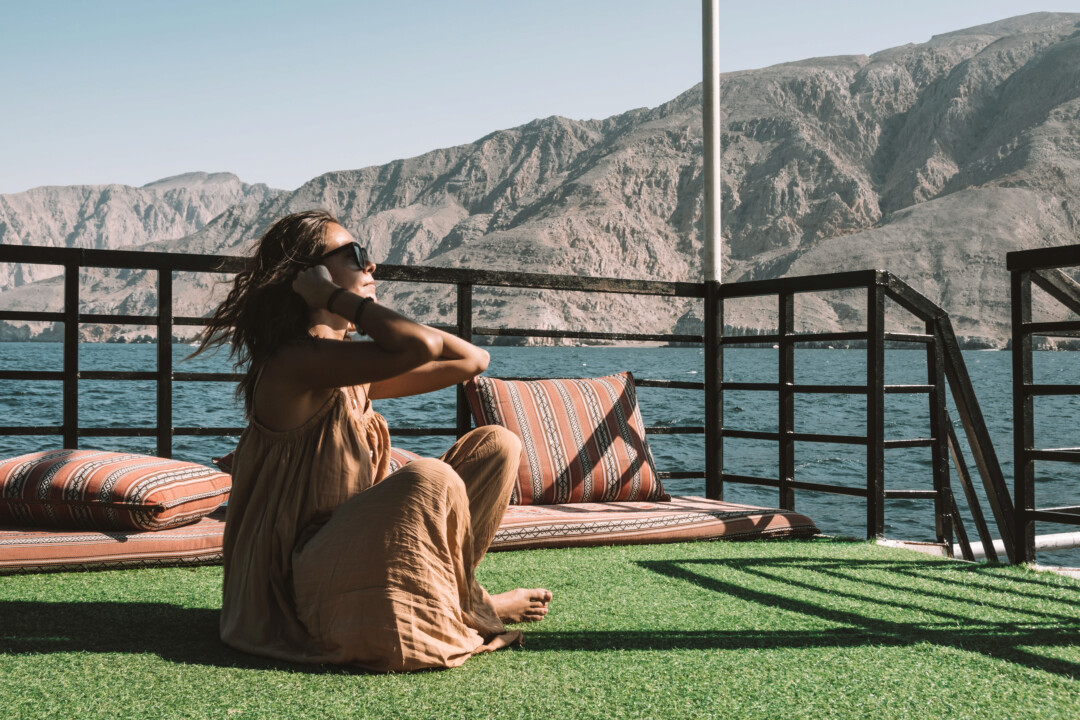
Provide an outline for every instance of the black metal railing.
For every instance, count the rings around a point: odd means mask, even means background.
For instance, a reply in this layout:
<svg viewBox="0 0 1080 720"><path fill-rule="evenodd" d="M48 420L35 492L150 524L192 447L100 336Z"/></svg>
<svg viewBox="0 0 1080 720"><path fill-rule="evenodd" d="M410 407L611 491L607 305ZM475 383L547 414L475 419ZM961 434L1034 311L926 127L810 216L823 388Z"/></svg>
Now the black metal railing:
<svg viewBox="0 0 1080 720"><path fill-rule="evenodd" d="M1014 497L1017 555L1021 562L1036 561L1035 538L1035 522L1080 525L1080 506L1035 507L1036 461L1080 463L1080 447L1039 448L1035 443L1034 398L1038 396L1057 396L1080 395L1080 385L1034 383L1033 351L1034 337L1080 338L1080 320L1033 322L1032 286L1039 287L1050 298L1074 314L1080 315L1080 285L1061 269L1080 266L1080 245L1073 245L1007 253L1007 267L1011 274L1012 349L1014 432Z"/></svg>
<svg viewBox="0 0 1080 720"><path fill-rule="evenodd" d="M728 284L720 287L721 318L724 299L771 296L777 300L778 326L776 333L722 337L720 348L744 344L775 344L779 350L778 377L775 383L721 382L720 392L739 390L778 393L778 431L768 432L731 429L720 421L721 437L777 441L778 476L769 478L720 473L720 483L733 482L778 488L780 507L794 509L795 490L847 495L866 498L867 537L882 537L884 532L884 502L889 499L933 499L937 541L950 544L955 529L964 557L971 559L970 545L950 486L949 459L951 454L988 559L998 559L945 405L947 387L951 392L1002 538L1011 538L1012 510L1008 491L948 315L943 310L890 273L882 271L863 271ZM794 349L798 344L830 342L866 344L866 384L852 385L815 385L795 383ZM795 445L800 442L848 444L866 446L866 487L805 482L795 479ZM795 432L794 400L797 395L819 393L862 395L866 397L866 433L859 436ZM866 330L820 333L796 332L795 295L802 293L865 291ZM929 437L885 440L884 428L885 394L926 393L930 411ZM933 489L886 490L884 480L885 450L917 447L931 448ZM886 385L884 363L886 343L926 347L928 383L916 385ZM922 333L902 333L885 331L885 307L887 298L918 319L926 330Z"/></svg>
<svg viewBox="0 0 1080 720"><path fill-rule="evenodd" d="M934 500L935 531L940 542L951 542L955 530L965 557L972 555L949 484L949 456L951 452L988 557L997 558L945 407L945 387L950 388L1000 531L1011 549L1011 502L947 313L887 272L867 271L729 284L646 281L462 269L380 265L379 280L448 284L456 287L457 323L443 328L471 341L476 336L534 337L637 342L705 343L704 383L634 378L637 386L705 391L705 426L647 427L649 434L705 434L705 469L660 472L661 478L704 479L707 498L722 499L725 482L777 487L781 507L794 510L796 490L835 493L866 499L868 538L884 534L884 502L894 498ZM173 382L233 382L241 376L229 373L178 373L173 369L172 338L174 325L204 325L204 318L172 315L173 272L236 273L246 260L238 257L0 245L0 262L62 265L64 269L64 309L60 312L0 311L0 320L63 322L63 368L61 372L0 370L0 380L57 380L63 383L63 417L61 426L3 426L0 435L62 435L65 447L78 447L79 437L155 437L159 456L172 456L172 437L239 435L241 427L174 427L172 406ZM473 290L478 286L704 299L704 334L624 333L473 326ZM157 329L157 366L154 372L80 371L78 364L79 325L87 323L154 325ZM155 380L157 400L156 427L83 427L79 425L78 386L80 380ZM80 314L79 268L123 268L156 272L159 313L147 316ZM801 342L865 342L867 350L866 385L796 385L793 348ZM865 489L796 481L794 455L797 442L847 443L867 447L867 476ZM853 289L867 292L867 329L840 333L795 333L794 295ZM866 432L858 437L795 432L794 397L806 393L865 394L867 399ZM723 427L724 390L773 391L779 395L779 427L777 432L742 431ZM778 344L780 350L779 375L775 383L723 382L723 348L749 342ZM780 312L777 333L751 336L723 336L724 301L737 298L776 295ZM930 436L895 440L884 438L884 395L891 393L927 393L931 410ZM933 490L885 490L884 483L885 450L904 447L930 447L932 454ZM778 442L778 477L753 477L724 473L723 438L765 439ZM884 358L886 343L916 344L927 348L928 383L920 385L885 385ZM460 435L470 430L471 420L463 392L459 387L455 426L395 428L392 433L405 436ZM884 308L887 297L924 322L925 334L893 333L885 331Z"/></svg>

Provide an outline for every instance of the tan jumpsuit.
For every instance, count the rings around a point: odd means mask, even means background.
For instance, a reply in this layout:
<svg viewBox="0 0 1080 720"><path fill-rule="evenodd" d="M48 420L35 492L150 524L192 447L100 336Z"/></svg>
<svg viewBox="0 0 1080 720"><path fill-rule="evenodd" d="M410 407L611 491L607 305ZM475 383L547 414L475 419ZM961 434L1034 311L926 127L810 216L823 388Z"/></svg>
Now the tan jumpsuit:
<svg viewBox="0 0 1080 720"><path fill-rule="evenodd" d="M386 421L367 404L361 409L356 388L341 388L303 425L290 431L274 432L252 420L237 446L224 541L224 586L220 630L223 641L242 651L298 662L350 664L377 671L402 671L459 665L473 654L521 642L521 633L507 630L474 573L505 513L520 456L520 443L514 435L496 425L477 428L456 442L442 458L416 460L387 477L390 443Z"/></svg>

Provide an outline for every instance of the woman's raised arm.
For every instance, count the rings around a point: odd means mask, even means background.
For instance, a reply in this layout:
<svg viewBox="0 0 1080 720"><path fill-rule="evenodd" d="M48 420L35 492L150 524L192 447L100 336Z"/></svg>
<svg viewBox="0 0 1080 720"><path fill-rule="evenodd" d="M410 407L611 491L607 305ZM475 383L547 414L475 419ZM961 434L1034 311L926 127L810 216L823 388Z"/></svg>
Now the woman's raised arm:
<svg viewBox="0 0 1080 720"><path fill-rule="evenodd" d="M281 377L300 391L307 391L377 382L411 371L441 357L444 351L444 341L439 331L414 322L368 297L348 291L336 292L341 289L333 283L325 267L318 265L300 272L292 287L311 308L325 308L328 301L332 299L331 312L344 318L351 319L372 338L372 342L349 342L319 338L283 349L276 364Z"/></svg>

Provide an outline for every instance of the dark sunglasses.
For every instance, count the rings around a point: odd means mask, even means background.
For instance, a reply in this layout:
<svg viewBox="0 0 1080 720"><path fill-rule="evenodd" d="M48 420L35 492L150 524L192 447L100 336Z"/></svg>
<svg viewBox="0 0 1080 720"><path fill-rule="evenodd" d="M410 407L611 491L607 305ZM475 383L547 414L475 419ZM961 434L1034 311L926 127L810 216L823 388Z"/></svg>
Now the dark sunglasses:
<svg viewBox="0 0 1080 720"><path fill-rule="evenodd" d="M365 269L371 261L367 249L357 242L354 242L341 246L323 255L319 259L319 264L334 255L347 252L353 253L353 258L358 269Z"/></svg>

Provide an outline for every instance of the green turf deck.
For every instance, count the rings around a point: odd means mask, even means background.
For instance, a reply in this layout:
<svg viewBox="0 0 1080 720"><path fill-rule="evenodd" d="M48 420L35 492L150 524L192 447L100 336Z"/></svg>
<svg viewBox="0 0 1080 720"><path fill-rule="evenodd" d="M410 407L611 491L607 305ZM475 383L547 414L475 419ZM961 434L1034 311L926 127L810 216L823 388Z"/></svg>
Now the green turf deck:
<svg viewBox="0 0 1080 720"><path fill-rule="evenodd" d="M556 594L548 620L526 627L526 648L478 656L456 670L386 676L265 661L226 649L216 638L221 568L164 569L0 578L0 715L6 718L652 718L1080 718L1080 581L1025 569L962 564L870 544L822 540L809 542L706 543L497 553L481 564L481 579L492 591L543 584Z"/></svg>

